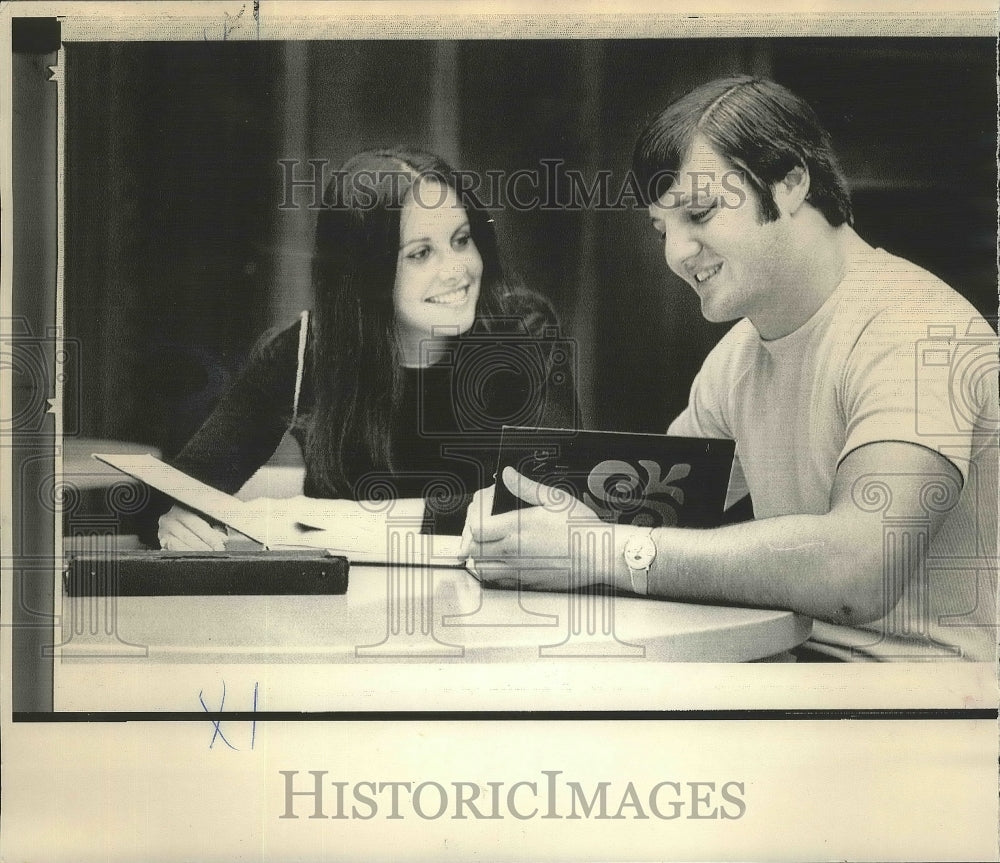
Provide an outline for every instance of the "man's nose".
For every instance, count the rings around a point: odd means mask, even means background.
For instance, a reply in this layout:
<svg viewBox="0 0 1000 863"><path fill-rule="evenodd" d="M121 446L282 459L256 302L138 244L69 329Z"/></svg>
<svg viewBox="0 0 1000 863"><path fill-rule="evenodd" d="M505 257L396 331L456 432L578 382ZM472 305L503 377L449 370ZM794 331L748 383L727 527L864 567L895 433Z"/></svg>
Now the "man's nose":
<svg viewBox="0 0 1000 863"><path fill-rule="evenodd" d="M690 232L684 228L667 232L664 241L664 257L667 264L674 271L680 273L684 272L684 263L698 254L700 250L700 245Z"/></svg>

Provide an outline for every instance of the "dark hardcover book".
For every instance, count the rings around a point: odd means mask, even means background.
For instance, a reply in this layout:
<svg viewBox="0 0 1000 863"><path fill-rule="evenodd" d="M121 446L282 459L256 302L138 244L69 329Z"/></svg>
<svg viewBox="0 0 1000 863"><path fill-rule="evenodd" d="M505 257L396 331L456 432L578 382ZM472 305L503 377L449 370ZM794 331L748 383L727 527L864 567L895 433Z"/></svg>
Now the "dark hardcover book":
<svg viewBox="0 0 1000 863"><path fill-rule="evenodd" d="M724 439L690 438L650 434L505 427L502 433L493 514L507 512L527 505L514 496L500 479L504 467L511 466L530 479L565 490L581 500L607 522L646 526L713 527L721 524L735 451L735 441Z"/></svg>
<svg viewBox="0 0 1000 863"><path fill-rule="evenodd" d="M324 555L314 550L309 551L205 552L132 551L102 554L71 555L67 560L63 575L64 592L70 596L168 596L235 595L330 595L347 593L349 563L345 557Z"/></svg>

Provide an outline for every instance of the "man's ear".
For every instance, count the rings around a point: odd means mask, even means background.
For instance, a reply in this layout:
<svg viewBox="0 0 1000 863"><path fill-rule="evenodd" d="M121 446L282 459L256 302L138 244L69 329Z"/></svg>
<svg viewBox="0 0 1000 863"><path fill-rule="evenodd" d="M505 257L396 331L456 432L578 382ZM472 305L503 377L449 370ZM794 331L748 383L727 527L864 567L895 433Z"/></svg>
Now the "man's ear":
<svg viewBox="0 0 1000 863"><path fill-rule="evenodd" d="M776 183L774 189L774 198L779 209L783 214L794 215L808 199L810 188L810 177L807 167L798 164L788 172L783 179Z"/></svg>

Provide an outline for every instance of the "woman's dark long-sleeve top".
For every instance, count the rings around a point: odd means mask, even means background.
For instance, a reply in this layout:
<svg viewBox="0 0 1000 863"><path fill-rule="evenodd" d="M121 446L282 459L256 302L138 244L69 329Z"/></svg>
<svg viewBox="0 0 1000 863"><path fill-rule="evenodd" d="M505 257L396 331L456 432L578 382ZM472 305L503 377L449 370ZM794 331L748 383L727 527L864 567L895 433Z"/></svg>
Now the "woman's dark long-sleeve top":
<svg viewBox="0 0 1000 863"><path fill-rule="evenodd" d="M502 425L578 428L575 382L575 356L571 341L560 336L553 311L543 299L528 294L519 300L516 316L491 323L491 332L472 331L456 341L440 362L426 368L404 368L404 390L393 438L395 472L376 471L368 454L358 451L345 461L351 488L343 492L322 488L307 463L303 494L314 497L384 498L387 493L398 498L425 498L425 527L443 533L460 533L470 495L493 482ZM271 339L252 358L210 416L172 463L183 471L223 491L234 493L273 453L285 432L291 430L302 448L306 444L302 418L311 409L314 400L311 366L311 343L307 342L298 405L299 422L292 422L301 328L297 322Z"/></svg>

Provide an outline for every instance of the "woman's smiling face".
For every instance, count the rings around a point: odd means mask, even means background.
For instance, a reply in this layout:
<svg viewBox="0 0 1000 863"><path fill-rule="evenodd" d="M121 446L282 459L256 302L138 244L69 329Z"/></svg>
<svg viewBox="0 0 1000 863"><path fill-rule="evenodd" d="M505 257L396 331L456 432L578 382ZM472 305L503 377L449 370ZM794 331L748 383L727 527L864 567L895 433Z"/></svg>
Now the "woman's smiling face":
<svg viewBox="0 0 1000 863"><path fill-rule="evenodd" d="M483 262L471 234L467 213L450 187L434 180L420 180L413 186L400 215L400 244L393 295L397 335L405 357L410 361L420 355L420 343L425 340L458 335L469 330L474 322L483 268Z"/></svg>

